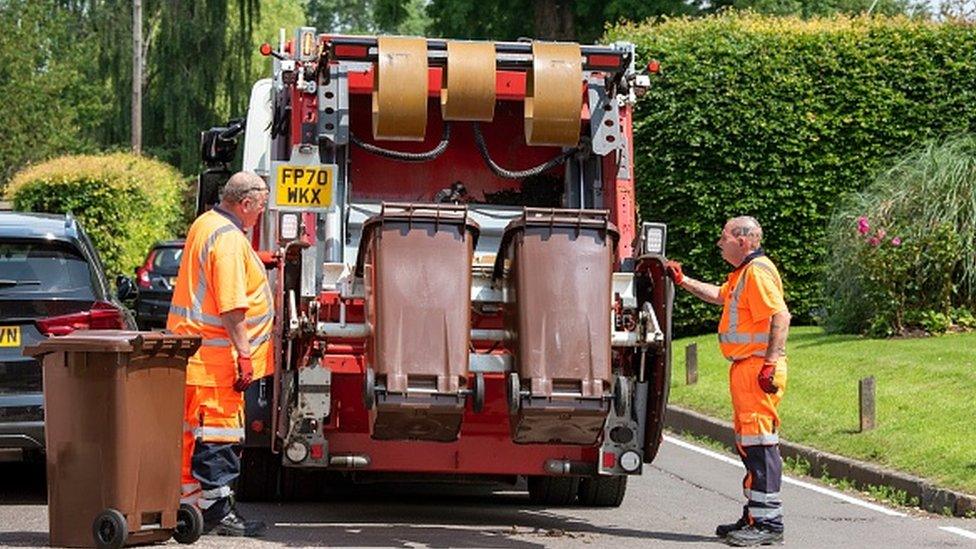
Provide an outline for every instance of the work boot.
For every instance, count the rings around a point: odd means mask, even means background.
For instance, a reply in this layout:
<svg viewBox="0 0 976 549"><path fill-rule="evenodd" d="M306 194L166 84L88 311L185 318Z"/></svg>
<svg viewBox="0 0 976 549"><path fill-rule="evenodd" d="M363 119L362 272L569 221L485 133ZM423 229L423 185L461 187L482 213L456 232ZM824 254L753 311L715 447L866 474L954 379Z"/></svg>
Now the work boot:
<svg viewBox="0 0 976 549"><path fill-rule="evenodd" d="M725 539L728 545L740 547L779 544L783 544L783 532L770 530L760 526L746 526L743 528L729 532Z"/></svg>
<svg viewBox="0 0 976 549"><path fill-rule="evenodd" d="M731 532L743 529L748 524L746 520L741 518L734 523L724 524L717 526L715 533L719 537L724 538L728 536Z"/></svg>
<svg viewBox="0 0 976 549"><path fill-rule="evenodd" d="M231 511L216 523L206 524L204 530L205 534L214 535L240 537L255 537L260 535L264 530L266 526L264 522L260 521L253 521L245 520L234 508Z"/></svg>

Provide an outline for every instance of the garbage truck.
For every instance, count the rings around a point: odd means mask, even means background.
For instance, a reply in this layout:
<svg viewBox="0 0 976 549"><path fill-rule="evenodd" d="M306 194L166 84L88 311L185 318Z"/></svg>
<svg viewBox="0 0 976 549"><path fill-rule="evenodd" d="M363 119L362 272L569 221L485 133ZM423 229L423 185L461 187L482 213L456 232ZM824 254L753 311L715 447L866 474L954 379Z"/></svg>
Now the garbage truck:
<svg viewBox="0 0 976 549"><path fill-rule="evenodd" d="M242 499L295 498L335 483L408 482L505 482L527 487L531 502L549 505L619 506L629 479L658 453L669 386L672 286L664 271L666 225L639 221L635 194L632 119L635 102L649 84L648 68L638 67L633 44L585 45L540 41L462 41L393 36L335 36L304 27L260 48L271 64L271 76L253 84L246 118L201 133L201 151L206 169L199 178L198 207L202 212L216 202L241 136L243 167L266 178L270 191L269 207L249 237L255 249L277 251L282 261L270 272L276 311L274 374L255 383L246 394L246 437L237 494Z"/></svg>

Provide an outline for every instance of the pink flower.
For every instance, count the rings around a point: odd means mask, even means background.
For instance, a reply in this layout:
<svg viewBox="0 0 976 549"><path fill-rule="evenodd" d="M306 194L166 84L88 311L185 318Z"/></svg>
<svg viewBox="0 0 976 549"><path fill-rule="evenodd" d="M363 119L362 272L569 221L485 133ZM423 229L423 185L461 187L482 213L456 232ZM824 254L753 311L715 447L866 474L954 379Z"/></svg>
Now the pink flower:
<svg viewBox="0 0 976 549"><path fill-rule="evenodd" d="M865 235L869 232L870 228L867 217L866 216L862 216L858 218L857 223L858 230L860 234Z"/></svg>
<svg viewBox="0 0 976 549"><path fill-rule="evenodd" d="M886 236L886 231L883 229L879 229L877 232L877 237L879 240L883 240Z"/></svg>
<svg viewBox="0 0 976 549"><path fill-rule="evenodd" d="M878 237L874 236L870 238L869 237L868 243L872 246L877 246L880 244L880 240Z"/></svg>
<svg viewBox="0 0 976 549"><path fill-rule="evenodd" d="M901 245L902 241L899 237L894 237L891 241L891 245L896 247Z"/></svg>

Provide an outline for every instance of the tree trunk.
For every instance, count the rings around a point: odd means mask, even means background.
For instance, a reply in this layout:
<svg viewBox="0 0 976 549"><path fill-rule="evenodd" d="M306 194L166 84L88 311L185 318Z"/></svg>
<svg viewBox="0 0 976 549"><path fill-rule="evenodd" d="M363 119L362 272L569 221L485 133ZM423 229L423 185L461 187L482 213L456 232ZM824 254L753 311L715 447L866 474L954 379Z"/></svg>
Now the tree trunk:
<svg viewBox="0 0 976 549"><path fill-rule="evenodd" d="M576 31L574 21L574 0L533 0L534 16L534 30L536 39L572 41L576 40Z"/></svg>

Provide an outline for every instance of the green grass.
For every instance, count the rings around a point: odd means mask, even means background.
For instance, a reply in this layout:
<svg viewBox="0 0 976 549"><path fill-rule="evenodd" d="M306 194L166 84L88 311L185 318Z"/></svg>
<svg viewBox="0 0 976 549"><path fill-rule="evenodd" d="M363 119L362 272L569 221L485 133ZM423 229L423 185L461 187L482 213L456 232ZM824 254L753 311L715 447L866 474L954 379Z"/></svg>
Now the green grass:
<svg viewBox="0 0 976 549"><path fill-rule="evenodd" d="M787 392L780 407L784 439L918 475L944 487L976 494L976 333L917 339L879 340L847 335L827 335L817 327L792 328L788 343L789 373ZM728 364L719 352L716 335L675 340L670 402L726 420L731 419L731 403L728 391ZM858 433L858 379L871 375L876 376L876 430ZM695 386L684 385L684 348L693 341L698 343L699 381Z"/></svg>

